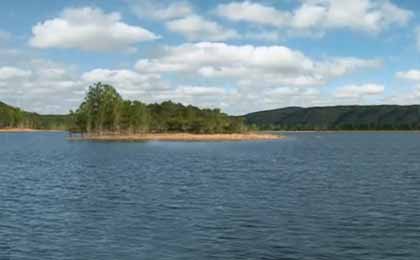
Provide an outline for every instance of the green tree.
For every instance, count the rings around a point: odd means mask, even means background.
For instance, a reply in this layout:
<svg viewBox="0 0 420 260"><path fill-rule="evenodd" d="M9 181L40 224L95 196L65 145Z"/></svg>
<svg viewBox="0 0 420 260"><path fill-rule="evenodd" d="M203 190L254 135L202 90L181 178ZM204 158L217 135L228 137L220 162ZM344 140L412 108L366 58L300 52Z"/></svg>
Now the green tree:
<svg viewBox="0 0 420 260"><path fill-rule="evenodd" d="M202 109L192 106L185 106L180 103L176 103L169 101L147 105L139 101L135 101L123 100L116 90L112 86L100 83L97 83L90 87L88 92L84 100L77 110L72 115L72 119L73 123L79 131L100 134L104 132L123 133L168 132L220 133L229 132L242 132L246 127L242 118L232 118L223 113L218 109Z"/></svg>

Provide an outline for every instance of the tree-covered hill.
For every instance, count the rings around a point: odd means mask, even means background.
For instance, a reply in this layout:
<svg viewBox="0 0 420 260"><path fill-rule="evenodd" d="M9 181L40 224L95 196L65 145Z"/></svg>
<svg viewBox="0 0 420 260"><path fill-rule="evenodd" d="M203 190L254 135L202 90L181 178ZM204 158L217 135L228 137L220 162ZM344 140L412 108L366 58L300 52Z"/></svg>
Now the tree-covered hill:
<svg viewBox="0 0 420 260"><path fill-rule="evenodd" d="M251 113L244 116L248 124L256 124L260 129L271 130L420 130L420 105L403 106L391 105L379 105L375 106L343 106L321 107L313 107L309 108L293 107Z"/></svg>
<svg viewBox="0 0 420 260"><path fill-rule="evenodd" d="M65 130L68 126L69 116L65 115L41 115L34 113L27 112L15 107L6 104L0 101L0 128L24 128L39 129L52 130L50 129L59 130Z"/></svg>

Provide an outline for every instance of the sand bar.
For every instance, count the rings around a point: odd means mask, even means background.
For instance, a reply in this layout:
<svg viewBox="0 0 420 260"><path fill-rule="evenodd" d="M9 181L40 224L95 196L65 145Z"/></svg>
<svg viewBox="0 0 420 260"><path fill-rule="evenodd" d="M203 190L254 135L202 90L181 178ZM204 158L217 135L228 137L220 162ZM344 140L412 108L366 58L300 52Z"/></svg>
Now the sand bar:
<svg viewBox="0 0 420 260"><path fill-rule="evenodd" d="M85 140L90 141L238 141L277 140L285 137L275 134L255 133L233 134L201 134L179 133L163 133L161 134L145 134L123 135L86 135L82 137L79 136L75 137L69 137L68 140L77 141L81 141Z"/></svg>

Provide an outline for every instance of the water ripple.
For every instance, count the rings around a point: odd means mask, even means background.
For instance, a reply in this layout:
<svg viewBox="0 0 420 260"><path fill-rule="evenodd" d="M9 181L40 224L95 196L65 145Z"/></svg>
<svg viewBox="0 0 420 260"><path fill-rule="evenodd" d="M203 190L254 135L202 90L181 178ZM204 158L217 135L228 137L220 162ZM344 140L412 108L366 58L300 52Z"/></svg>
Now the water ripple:
<svg viewBox="0 0 420 260"><path fill-rule="evenodd" d="M274 142L214 143L147 142L141 143L91 143L66 142L61 133L36 133L32 134L0 134L0 259L257 259L323 259L346 260L397 259L420 260L420 135L405 133L324 133L289 134L288 139Z"/></svg>

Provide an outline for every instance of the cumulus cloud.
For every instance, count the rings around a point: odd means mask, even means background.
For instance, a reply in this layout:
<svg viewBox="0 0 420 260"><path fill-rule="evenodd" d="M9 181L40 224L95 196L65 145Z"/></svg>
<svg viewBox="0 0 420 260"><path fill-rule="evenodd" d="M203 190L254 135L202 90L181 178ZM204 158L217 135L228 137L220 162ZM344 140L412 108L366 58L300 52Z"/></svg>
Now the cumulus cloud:
<svg viewBox="0 0 420 260"><path fill-rule="evenodd" d="M382 85L376 84L364 84L362 85L349 85L338 88L335 92L335 97L340 98L361 98L367 96L373 96L382 94L386 88Z"/></svg>
<svg viewBox="0 0 420 260"><path fill-rule="evenodd" d="M242 2L233 2L226 4L220 4L217 8L216 13L220 16L224 17L237 22L242 21L275 26L282 26L286 25L290 17L290 13L289 12L276 9L273 7L264 5L259 3L255 3L248 1Z"/></svg>
<svg viewBox="0 0 420 260"><path fill-rule="evenodd" d="M328 85L334 79L361 70L372 69L382 66L382 62L378 60L363 59L351 57L336 57L321 59L314 59L299 51L282 46L275 45L271 46L231 45L225 43L202 42L184 44L177 46L169 46L157 57L149 59L141 59L136 63L135 68L140 74L159 74L163 77L174 78L180 78L186 82L204 82L207 86L218 87L225 91L223 95L216 92L208 93L207 103L200 99L197 92L191 92L193 98L187 99L196 105L198 100L204 104L210 104L209 100L230 113L239 114L256 110L273 108L290 105L318 105L321 100L325 100L321 96L319 88ZM177 91L165 92L181 100L186 100L179 97L176 93L184 93ZM328 104L333 104L334 100L328 98Z"/></svg>
<svg viewBox="0 0 420 260"><path fill-rule="evenodd" d="M279 28L288 28L292 30L321 30L345 28L349 28L354 30L372 32L379 32L391 25L404 25L414 16L412 12L401 8L387 0L382 1L378 0L301 0L302 4L296 9L291 11L278 9L270 6L259 3L247 1L241 2L233 2L226 4L220 4L217 8L216 13L220 16L233 21L240 21L272 26Z"/></svg>
<svg viewBox="0 0 420 260"><path fill-rule="evenodd" d="M86 72L81 75L81 79L87 84L91 84L97 82L102 82L110 84L118 88L122 95L128 98L136 98L153 95L157 91L163 91L168 89L168 85L163 81L161 80L160 75L156 74L141 74L137 72L131 70L123 69L116 70L104 69L96 69Z"/></svg>
<svg viewBox="0 0 420 260"><path fill-rule="evenodd" d="M368 60L353 58L338 58L316 61L295 50L282 46L229 45L224 43L201 42L194 44L185 44L174 47L167 47L162 57L154 59L140 59L135 66L138 71L152 73L181 73L194 74L205 78L234 79L238 84L260 86L264 85L273 86L313 86L322 85L331 79L351 72L360 69L374 68L380 66L382 62L375 60Z"/></svg>
<svg viewBox="0 0 420 260"><path fill-rule="evenodd" d="M77 48L89 51L101 51L124 50L132 49L133 44L141 42L154 40L160 37L142 27L129 25L123 22L120 14L116 12L110 13L104 13L101 9L88 7L82 8L72 8L66 9L61 13L59 17L41 22L36 25L32 28L33 35L29 42L31 46L38 48Z"/></svg>
<svg viewBox="0 0 420 260"><path fill-rule="evenodd" d="M187 16L193 14L193 9L191 5L187 2L167 2L159 1L159 4L157 1L143 0L130 0L130 5L135 14L140 18L149 18L157 20L169 20Z"/></svg>
<svg viewBox="0 0 420 260"><path fill-rule="evenodd" d="M164 21L166 27L169 31L183 35L186 38L191 41L201 41L205 40L212 41L222 41L240 37L240 35L233 29L226 28L217 22L203 16L196 14L193 7L187 2L166 2L168 1L160 2L145 0L140 1L136 0L130 1L132 9L140 19L145 18L150 18L156 20Z"/></svg>
<svg viewBox="0 0 420 260"><path fill-rule="evenodd" d="M88 85L97 82L101 82L111 84L116 87L119 92L124 98L140 100L147 103L160 102L170 100L187 104L191 104L203 107L219 107L223 105L222 100L231 93L222 87L198 85L180 85L168 82L162 79L159 74L149 73L139 73L132 70L122 69L118 70L100 69L95 69L82 74L81 78L84 83Z"/></svg>
<svg viewBox="0 0 420 260"><path fill-rule="evenodd" d="M201 42L164 47L162 52L157 53L151 58L138 60L134 67L120 69L98 68L81 72L75 67L46 60L30 59L25 55L4 61L0 60L0 90L3 101L33 111L44 113L65 113L77 107L83 99L87 86L98 81L114 85L124 98L139 100L149 103L171 100L203 107L218 107L231 114L241 114L254 111L292 105L309 105L332 104L331 94L321 95L320 88L329 84L334 79L356 71L374 68L381 66L381 61L348 57L337 57L318 59L310 57L299 51L282 46L231 45L223 43Z"/></svg>
<svg viewBox="0 0 420 260"><path fill-rule="evenodd" d="M408 70L410 71L398 72L397 72L396 76L401 79L408 80L420 83L420 70Z"/></svg>
<svg viewBox="0 0 420 260"><path fill-rule="evenodd" d="M32 58L28 58L28 55L21 55L27 58L23 60L17 59L8 62L14 66L0 66L0 91L1 101L23 108L27 110L42 113L67 113L69 109L74 107L81 101L86 86L80 80L77 72L74 67L48 60ZM20 58L18 56L13 58Z"/></svg>
<svg viewBox="0 0 420 260"><path fill-rule="evenodd" d="M191 15L186 17L170 21L166 23L166 27L173 32L179 33L185 36L190 40L200 40L221 41L239 37L239 35L236 31L232 29L228 29L223 27L216 22L208 20L200 16L196 15Z"/></svg>

